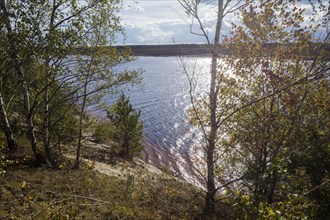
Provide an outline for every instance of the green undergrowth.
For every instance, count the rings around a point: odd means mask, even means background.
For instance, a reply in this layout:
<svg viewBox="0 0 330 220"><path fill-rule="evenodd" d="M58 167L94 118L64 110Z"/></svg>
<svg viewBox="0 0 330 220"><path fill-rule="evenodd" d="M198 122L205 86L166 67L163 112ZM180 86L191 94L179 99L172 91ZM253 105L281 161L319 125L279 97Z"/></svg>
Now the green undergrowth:
<svg viewBox="0 0 330 220"><path fill-rule="evenodd" d="M8 167L6 174L0 177L0 219L191 219L195 218L201 209L202 201L199 190L187 184L174 179L147 177L137 179L133 176L127 174L127 178L120 178L104 175L93 170L90 164L84 164L80 170L62 169L64 170L55 170L44 167L37 168L26 165L15 165Z"/></svg>

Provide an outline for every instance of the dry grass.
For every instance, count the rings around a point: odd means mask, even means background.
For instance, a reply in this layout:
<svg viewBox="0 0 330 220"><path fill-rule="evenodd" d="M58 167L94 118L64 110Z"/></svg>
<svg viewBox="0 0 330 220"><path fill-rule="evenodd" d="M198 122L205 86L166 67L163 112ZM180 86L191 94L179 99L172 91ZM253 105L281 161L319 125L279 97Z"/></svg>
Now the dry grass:
<svg viewBox="0 0 330 220"><path fill-rule="evenodd" d="M93 170L89 163L85 163L80 170L73 170L69 169L57 170L50 169L46 167L34 168L27 165L17 165L9 167L5 176L0 178L0 219L192 219L197 216L201 209L202 199L198 190L190 185L176 180L172 178L162 178L162 174L156 174L144 175L140 173L131 174L124 171L130 167L122 166L123 174L121 177L109 176ZM138 165L131 163L130 168Z"/></svg>

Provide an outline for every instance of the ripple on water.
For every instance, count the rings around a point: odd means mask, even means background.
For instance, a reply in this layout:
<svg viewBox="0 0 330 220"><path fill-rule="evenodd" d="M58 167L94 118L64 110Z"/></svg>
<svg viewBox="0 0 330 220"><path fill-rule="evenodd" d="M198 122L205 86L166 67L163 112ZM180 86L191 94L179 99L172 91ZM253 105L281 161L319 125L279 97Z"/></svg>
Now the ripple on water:
<svg viewBox="0 0 330 220"><path fill-rule="evenodd" d="M186 178L187 174L182 174L187 170L192 174L192 169L186 167L192 165L188 155L193 145L199 145L196 142L197 135L195 129L187 123L188 119L186 111L190 105L189 85L186 76L181 69L176 57L139 57L137 60L128 64L123 68L130 69L144 69L143 78L144 89L139 89L125 88L124 91L128 95L133 106L141 111L141 119L144 125L145 137L145 150L143 152L150 162L154 164L168 167ZM199 70L198 79L201 83L198 86L199 91L203 90L207 91L208 71L210 60L209 58L202 58L197 60L197 70ZM194 59L188 59L188 62L194 62ZM178 165L180 159L184 164Z"/></svg>

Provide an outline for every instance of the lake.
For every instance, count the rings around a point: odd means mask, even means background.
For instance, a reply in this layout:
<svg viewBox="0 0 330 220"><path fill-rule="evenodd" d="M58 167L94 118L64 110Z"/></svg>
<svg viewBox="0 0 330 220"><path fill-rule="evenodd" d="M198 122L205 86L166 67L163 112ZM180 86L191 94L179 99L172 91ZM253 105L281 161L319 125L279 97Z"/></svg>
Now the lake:
<svg viewBox="0 0 330 220"><path fill-rule="evenodd" d="M144 125L145 141L145 148L142 154L148 162L171 169L175 175L181 176L182 178L189 179L194 172L192 169L192 150L196 143L198 132L193 126L189 125L187 111L190 107L189 82L178 57L138 57L135 61L125 64L119 68L133 69L137 70L140 69L144 70L143 77L143 84L142 89L137 87L125 87L123 92L130 97L130 101L133 106L141 111L141 119ZM195 91L202 92L208 91L210 58L204 57L192 57L188 58L183 58L185 65L191 73L194 70L199 83ZM109 102L110 105L114 100L113 98Z"/></svg>

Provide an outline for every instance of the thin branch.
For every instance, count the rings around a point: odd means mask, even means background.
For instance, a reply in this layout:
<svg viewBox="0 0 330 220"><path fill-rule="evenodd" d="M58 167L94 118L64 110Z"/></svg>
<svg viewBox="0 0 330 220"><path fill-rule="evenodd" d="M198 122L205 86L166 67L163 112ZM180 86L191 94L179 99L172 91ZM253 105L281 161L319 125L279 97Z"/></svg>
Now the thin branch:
<svg viewBox="0 0 330 220"><path fill-rule="evenodd" d="M226 15L234 12L246 6L247 5L252 3L254 1L252 0L253 1L248 1L244 4L238 7L237 6L243 2L243 0L239 0L238 2L224 13L224 16L226 16Z"/></svg>
<svg viewBox="0 0 330 220"><path fill-rule="evenodd" d="M270 94L260 98L244 104L236 109L223 119L218 125L219 128L221 125L235 114L244 109L261 101L271 97L284 91L287 89L292 87L298 85L304 81L305 81L312 77L316 77L320 75L319 71L318 73L312 74L302 78L284 87L274 91L274 92ZM322 78L326 78L328 76L322 76ZM317 77L316 79L318 79Z"/></svg>
<svg viewBox="0 0 330 220"><path fill-rule="evenodd" d="M92 3L82 8L77 12L63 19L55 24L54 27L55 28L59 26L65 22L71 19L80 15L84 12L92 8L97 5L97 4L101 2L100 0L97 0Z"/></svg>
<svg viewBox="0 0 330 220"><path fill-rule="evenodd" d="M16 180L21 182L25 182L30 186L36 189L42 190L45 194L48 193L60 196L76 198L87 200L95 202L97 202L105 204L112 205L113 203L98 199L92 197L82 196L84 195L69 194L61 193L54 191L46 189L39 185L17 177L14 177L14 176L10 178L12 178Z"/></svg>
<svg viewBox="0 0 330 220"><path fill-rule="evenodd" d="M326 180L326 181L322 183L311 189L305 193L295 198L295 200L297 200L301 198L306 196L312 192L325 185L329 183L330 181L330 180ZM280 215L275 218L277 219L281 219L282 216L290 210L296 207L297 206L289 206L289 209L288 209L283 212L282 211Z"/></svg>
<svg viewBox="0 0 330 220"><path fill-rule="evenodd" d="M185 9L187 13L197 20L197 21L202 32L202 34L199 34L192 31L192 25L194 24L190 24L190 32L193 34L200 36L204 36L206 40L208 45L211 52L213 51L212 49L212 45L207 33L201 20L198 14L198 10L197 12L198 7L198 3L194 4L195 3L190 3L185 0L179 0L180 5Z"/></svg>
<svg viewBox="0 0 330 220"><path fill-rule="evenodd" d="M234 179L229 181L222 185L216 188L216 192L217 191L222 188L226 187L231 184L237 181L241 180L247 176L249 174L247 173L246 173L240 177Z"/></svg>
<svg viewBox="0 0 330 220"><path fill-rule="evenodd" d="M205 127L205 126L202 120L199 116L196 105L195 104L193 92L193 88L192 77L189 76L189 72L186 67L186 65L185 65L182 57L179 57L180 63L182 67L184 72L186 75L189 82L189 88L190 100L194 113L197 118L198 123L200 126L203 132L203 136L206 137L207 137L207 133Z"/></svg>

